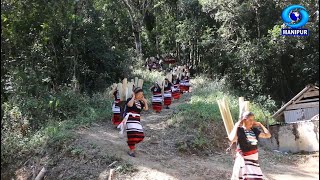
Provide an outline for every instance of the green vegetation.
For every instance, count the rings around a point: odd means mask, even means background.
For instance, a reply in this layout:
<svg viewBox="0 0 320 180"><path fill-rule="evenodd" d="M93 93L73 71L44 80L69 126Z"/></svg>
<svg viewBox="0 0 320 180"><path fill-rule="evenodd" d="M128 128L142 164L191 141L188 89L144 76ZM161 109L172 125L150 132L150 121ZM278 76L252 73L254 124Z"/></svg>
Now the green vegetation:
<svg viewBox="0 0 320 180"><path fill-rule="evenodd" d="M5 166L10 164L14 164L20 160L24 160L34 154L42 152L46 147L50 147L59 152L74 136L72 130L82 126L89 126L92 122L105 121L111 119L111 100L103 95L101 94L94 94L92 98L85 95L78 94L68 90L67 90L62 93L47 98L39 99L30 103L32 99L28 98L29 101L21 99L19 101L3 104L4 114L2 122L3 128L1 132L2 139L1 156L1 164ZM75 149L71 153L80 153L79 149ZM55 99L54 103L49 99ZM53 108L52 104L56 104Z"/></svg>
<svg viewBox="0 0 320 180"><path fill-rule="evenodd" d="M283 8L298 1L247 1L231 0L227 1L217 0L156 0L152 1L136 0L77 0L71 1L59 0L51 1L29 0L2 0L1 5L1 142L1 163L4 167L25 161L27 157L41 152L47 147L62 148L73 136L71 130L94 122L111 118L111 99L105 96L106 89L114 82L118 82L125 77L130 78L137 76L145 79L144 86L147 98L152 97L149 88L162 73L150 73L146 70L140 70L147 57L172 53L180 65L189 65L191 74L197 77L193 82L197 89L190 103L179 106L181 112L171 120L184 131L193 135L192 147L209 147L220 143L212 143L217 132L225 133L221 120L216 100L225 96L229 99L233 118L237 117L237 100L240 95L255 103L251 107L258 120L264 121L263 111L267 116L282 104L290 99L309 83L319 84L319 27L318 2L311 0L299 1L309 12L310 18L306 26L310 31L310 37L283 37L279 35L282 23L280 15Z"/></svg>
<svg viewBox="0 0 320 180"><path fill-rule="evenodd" d="M211 81L204 77L198 77L191 80L193 87L192 96L190 102L182 104L178 106L179 111L171 120L171 125L177 127L184 135L191 137L191 139L181 139L181 141L177 143L177 146L180 151L188 151L195 152L200 154L205 153L209 153L213 151L218 151L225 150L227 146L226 141L220 138L227 137L225 129L218 105L216 101L225 97L228 99L230 109L234 123L238 120L239 114L238 97L231 92L227 90L228 88L225 81ZM257 100L261 100L261 97L254 99L250 99L250 111L254 112L256 120L266 124L266 118L268 118L270 124L275 122L271 117L275 104L273 100L265 98L263 99L267 99L262 105L258 105Z"/></svg>

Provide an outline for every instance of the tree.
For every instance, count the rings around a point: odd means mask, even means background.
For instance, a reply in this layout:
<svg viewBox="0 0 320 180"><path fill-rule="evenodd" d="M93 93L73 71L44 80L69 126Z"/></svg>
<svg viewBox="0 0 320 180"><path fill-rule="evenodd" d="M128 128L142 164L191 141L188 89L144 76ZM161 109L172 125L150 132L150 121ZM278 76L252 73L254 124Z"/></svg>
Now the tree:
<svg viewBox="0 0 320 180"><path fill-rule="evenodd" d="M132 0L122 0L120 1L124 4L129 16L131 21L131 25L133 33L135 39L135 43L136 53L140 62L142 59L142 50L141 35L144 17L147 13L150 8L152 8L153 1L143 0L136 0L138 1Z"/></svg>

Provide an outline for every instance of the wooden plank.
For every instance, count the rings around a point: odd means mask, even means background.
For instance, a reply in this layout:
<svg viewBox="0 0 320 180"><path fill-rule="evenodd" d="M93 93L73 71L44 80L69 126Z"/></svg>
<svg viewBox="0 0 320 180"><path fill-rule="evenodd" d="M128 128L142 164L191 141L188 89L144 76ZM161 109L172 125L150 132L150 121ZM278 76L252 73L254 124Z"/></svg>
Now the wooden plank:
<svg viewBox="0 0 320 180"><path fill-rule="evenodd" d="M162 86L163 79L161 78L162 79L158 79L157 81L160 87Z"/></svg>
<svg viewBox="0 0 320 180"><path fill-rule="evenodd" d="M143 88L143 79L139 79L138 82L138 86L137 87Z"/></svg>
<svg viewBox="0 0 320 180"><path fill-rule="evenodd" d="M275 113L272 116L272 117L277 119L277 118L281 116L279 115L282 115L284 110L295 101L295 100L300 99L301 95L303 98L303 94L309 90L310 86L307 86L295 96L288 102L283 106Z"/></svg>
<svg viewBox="0 0 320 180"><path fill-rule="evenodd" d="M244 97L239 97L239 121L241 118L242 114L244 111Z"/></svg>
<svg viewBox="0 0 320 180"><path fill-rule="evenodd" d="M311 87L309 91L318 91L320 90L314 87Z"/></svg>
<svg viewBox="0 0 320 180"><path fill-rule="evenodd" d="M137 87L138 85L138 77L135 77L134 86Z"/></svg>
<svg viewBox="0 0 320 180"><path fill-rule="evenodd" d="M233 126L234 126L232 118L229 107L228 106L227 102L225 98L221 99L223 100L217 100L218 105L219 107L220 113L224 122L224 124L227 134L229 135L232 130Z"/></svg>
<svg viewBox="0 0 320 180"><path fill-rule="evenodd" d="M230 134L233 128L233 126L234 126L232 117L231 112L229 108L227 100L225 98L223 99L224 103L225 111L227 119L228 119L227 126L228 130L228 134Z"/></svg>
<svg viewBox="0 0 320 180"><path fill-rule="evenodd" d="M298 104L308 102L312 102L319 101L319 98L312 98L314 99L309 99L301 100L297 102L296 102L293 104Z"/></svg>
<svg viewBox="0 0 320 180"><path fill-rule="evenodd" d="M128 82L127 88L126 92L127 91L126 95L126 99L130 98L132 95L134 82Z"/></svg>
<svg viewBox="0 0 320 180"><path fill-rule="evenodd" d="M316 89L312 87L313 88L311 88L298 98L297 100L293 101L292 105L293 104L298 104L299 103L301 99L306 98L308 98L304 96L307 95L308 97L312 97L314 96L308 96L313 94L318 94L319 97L319 90Z"/></svg>
<svg viewBox="0 0 320 180"><path fill-rule="evenodd" d="M122 84L122 94L121 92L122 99L127 100L126 98L127 88L127 78L124 78Z"/></svg>
<svg viewBox="0 0 320 180"><path fill-rule="evenodd" d="M286 110L296 109L305 108L311 107L315 107L319 106L319 102L308 102L310 103L295 104L294 104L287 106Z"/></svg>
<svg viewBox="0 0 320 180"><path fill-rule="evenodd" d="M109 91L109 95L112 96L113 96L114 91L116 90L117 84L115 83L113 83L112 87L111 85L111 90Z"/></svg>
<svg viewBox="0 0 320 180"><path fill-rule="evenodd" d="M121 97L122 91L122 83L118 83L117 88L119 92L120 100L120 101L124 101L124 99L122 95Z"/></svg>
<svg viewBox="0 0 320 180"><path fill-rule="evenodd" d="M168 82L172 82L172 73L168 73L166 76L166 78L170 81Z"/></svg>
<svg viewBox="0 0 320 180"><path fill-rule="evenodd" d="M310 91L312 92L307 92L303 94L303 97L306 98L310 97L319 96L319 91Z"/></svg>

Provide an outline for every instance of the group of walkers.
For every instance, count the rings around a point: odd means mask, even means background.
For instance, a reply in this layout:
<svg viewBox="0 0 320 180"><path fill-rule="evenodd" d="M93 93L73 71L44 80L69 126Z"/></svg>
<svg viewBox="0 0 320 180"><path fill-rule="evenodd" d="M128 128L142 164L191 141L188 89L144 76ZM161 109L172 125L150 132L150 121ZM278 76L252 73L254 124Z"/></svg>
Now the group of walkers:
<svg viewBox="0 0 320 180"><path fill-rule="evenodd" d="M160 58L156 57L149 57L151 58L147 58L145 63L145 67L149 69L150 73L153 70L157 70L161 71L163 68L163 62Z"/></svg>
<svg viewBox="0 0 320 180"><path fill-rule="evenodd" d="M145 100L143 89L140 87L134 87L132 97L128 98L125 102L121 102L120 97L119 91L115 88L113 92L114 101L112 107L113 114L112 118L112 122L117 128L121 128L126 131L127 137L127 143L129 147L128 155L134 157L135 157L135 145L142 141L144 139L144 135L140 120L140 114L142 110L148 110L148 104L146 98ZM190 82L189 84L190 76L188 69L183 69L182 74L176 74L174 70L171 71L172 75L172 82L167 78L164 79L164 83L160 83L156 82L154 84L150 89L153 95L151 100L153 109L156 113L160 113L163 106L168 109L171 104L173 99L179 99L181 94L189 92Z"/></svg>
<svg viewBox="0 0 320 180"><path fill-rule="evenodd" d="M259 180L264 178L258 162L258 149L257 147L259 138L270 138L271 136L268 130L260 123L254 120L254 114L251 112L244 112L239 121L235 123L234 128L229 135L230 142L236 142L237 148L236 147L237 156L236 154L231 180L248 179L246 180L252 179ZM136 157L135 146L144 139L144 132L140 120L140 114L142 110L148 110L148 104L146 99L145 99L143 90L139 87L134 87L132 97L127 99L124 105L124 109L122 111L120 97L118 92L116 89L113 94L114 98L112 123L119 128L126 131L127 137L127 143L129 148L128 155L132 157ZM150 89L153 95L151 100L152 102L152 108L156 113L160 113L163 106L168 109L174 99L179 99L183 93L189 92L190 83L189 82L190 79L188 70L184 70L182 75L178 76L175 72L175 67L172 71L172 82L167 77L162 85L156 82L154 84ZM262 128L261 132L258 128Z"/></svg>
<svg viewBox="0 0 320 180"><path fill-rule="evenodd" d="M152 106L153 110L157 113L161 112L163 106L167 109L168 109L172 102L172 100L176 100L180 99L181 94L186 93L188 93L190 89L190 78L187 74L181 76L181 80L179 79L177 74L173 74L172 77L172 81L171 81L167 78L165 78L164 84L160 85L158 82L154 82L154 84L150 89L153 94L152 99Z"/></svg>

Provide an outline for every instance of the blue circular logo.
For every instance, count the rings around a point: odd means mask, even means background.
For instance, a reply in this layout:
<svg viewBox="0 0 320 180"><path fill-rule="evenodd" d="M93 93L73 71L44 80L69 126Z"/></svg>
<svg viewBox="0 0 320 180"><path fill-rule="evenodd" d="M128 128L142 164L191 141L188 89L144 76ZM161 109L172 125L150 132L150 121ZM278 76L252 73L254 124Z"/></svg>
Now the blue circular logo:
<svg viewBox="0 0 320 180"><path fill-rule="evenodd" d="M301 17L300 13L297 11L293 12L291 12L289 17L290 17L291 20L295 23L299 21Z"/></svg>
<svg viewBox="0 0 320 180"><path fill-rule="evenodd" d="M282 13L282 18L285 23L285 25L290 27L293 28L298 28L303 26L308 22L309 18L308 12L306 10L303 6L299 5L291 5L284 9Z"/></svg>

